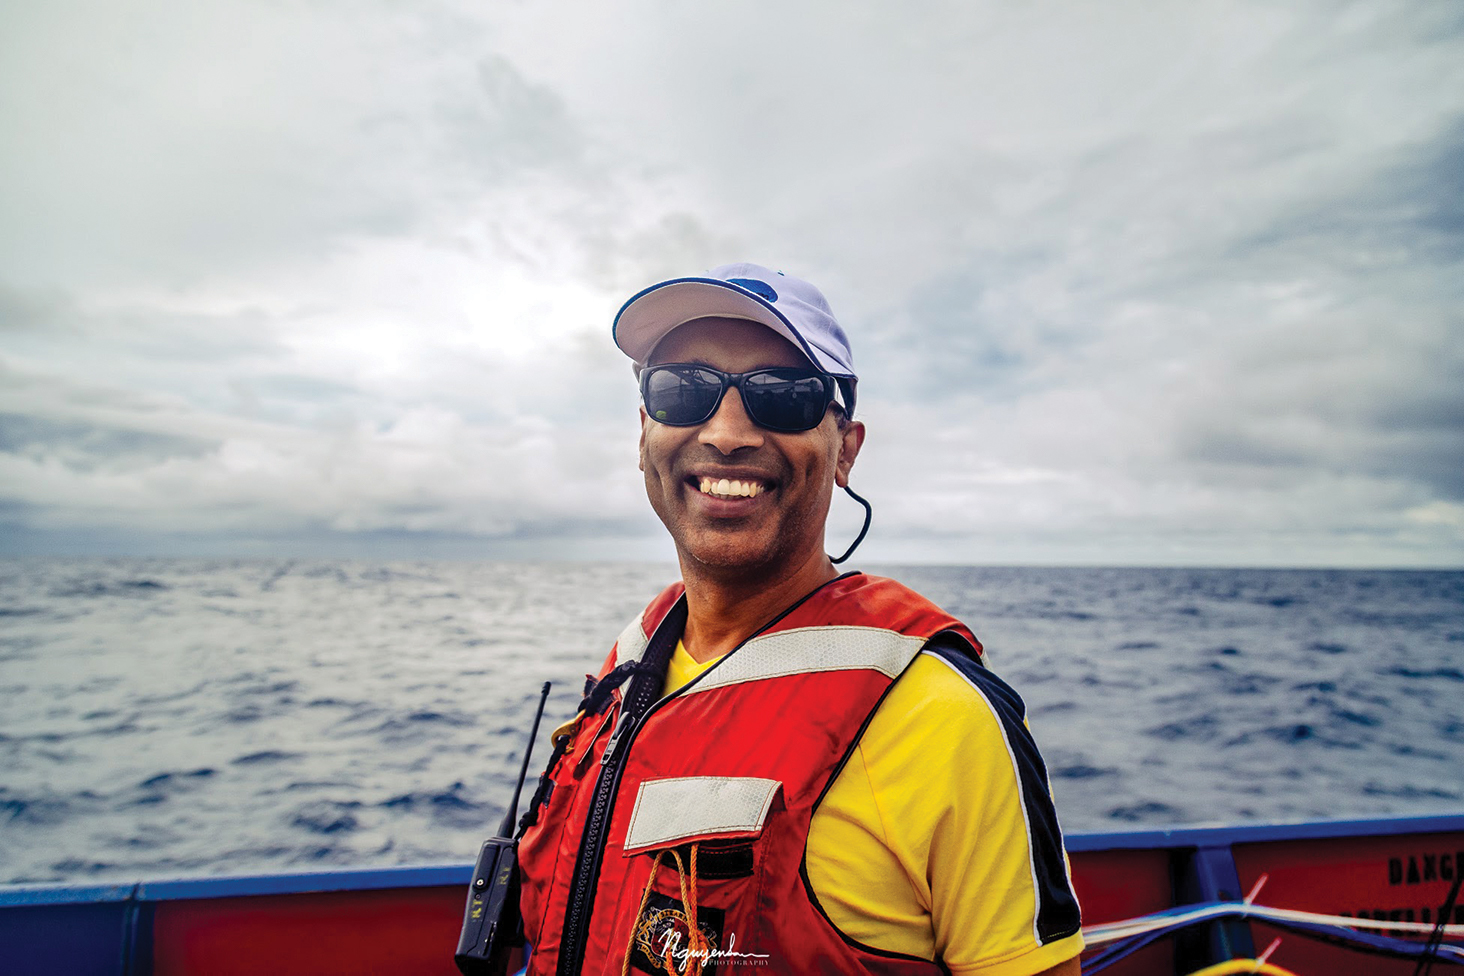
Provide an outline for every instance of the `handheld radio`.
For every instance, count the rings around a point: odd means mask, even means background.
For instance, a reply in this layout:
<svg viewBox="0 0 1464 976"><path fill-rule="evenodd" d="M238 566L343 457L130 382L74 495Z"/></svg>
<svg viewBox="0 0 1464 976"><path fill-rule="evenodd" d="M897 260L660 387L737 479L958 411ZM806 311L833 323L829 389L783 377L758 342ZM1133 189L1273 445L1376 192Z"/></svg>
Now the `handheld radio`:
<svg viewBox="0 0 1464 976"><path fill-rule="evenodd" d="M477 859L467 899L462 929L455 956L456 965L463 976L501 976L506 973L510 950L522 942L519 915L519 884L514 821L532 750L551 685L545 682L511 803L496 836L485 840Z"/></svg>

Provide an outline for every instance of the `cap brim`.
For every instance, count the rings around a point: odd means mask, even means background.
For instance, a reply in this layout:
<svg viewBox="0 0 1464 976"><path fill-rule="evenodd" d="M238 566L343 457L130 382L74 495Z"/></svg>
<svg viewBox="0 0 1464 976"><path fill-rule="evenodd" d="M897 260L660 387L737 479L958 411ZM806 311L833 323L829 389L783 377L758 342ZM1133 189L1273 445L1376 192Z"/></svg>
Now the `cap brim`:
<svg viewBox="0 0 1464 976"><path fill-rule="evenodd" d="M695 319L714 317L740 319L759 323L771 329L793 344L820 369L826 368L784 317L769 304L735 285L717 279L699 278L682 278L658 283L631 298L619 311L613 324L613 336L617 346L638 364L645 365L656 345L673 329Z"/></svg>

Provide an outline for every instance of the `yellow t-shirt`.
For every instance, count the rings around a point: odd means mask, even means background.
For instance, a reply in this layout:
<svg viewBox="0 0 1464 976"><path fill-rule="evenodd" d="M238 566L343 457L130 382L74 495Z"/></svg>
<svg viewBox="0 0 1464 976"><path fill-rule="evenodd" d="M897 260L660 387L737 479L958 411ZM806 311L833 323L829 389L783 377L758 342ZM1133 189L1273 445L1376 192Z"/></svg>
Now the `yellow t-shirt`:
<svg viewBox="0 0 1464 976"><path fill-rule="evenodd" d="M805 860L809 879L831 921L847 935L867 945L929 959L940 958L953 973L989 976L1031 976L1078 954L1084 946L1080 933L1041 945L1033 933L1037 899L1018 777L997 716L971 684L938 656L921 653L887 695L813 817ZM679 641L668 668L664 694L670 694L717 662L697 663Z"/></svg>

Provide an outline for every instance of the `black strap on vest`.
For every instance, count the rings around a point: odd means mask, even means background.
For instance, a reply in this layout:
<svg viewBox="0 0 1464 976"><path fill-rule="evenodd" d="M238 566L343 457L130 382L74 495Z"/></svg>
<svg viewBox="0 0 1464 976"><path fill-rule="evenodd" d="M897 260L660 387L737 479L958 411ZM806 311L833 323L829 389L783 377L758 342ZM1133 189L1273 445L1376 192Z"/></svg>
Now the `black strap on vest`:
<svg viewBox="0 0 1464 976"><path fill-rule="evenodd" d="M642 667L638 669L622 699L619 717L602 754L601 765L590 800L588 821L582 834L569 889L569 899L562 928L557 973L561 976L580 976L584 962L593 899L621 772L624 768L625 756L637 732L637 725L653 710L660 699L666 670L675 647L682 636L687 618L687 601L684 593L661 620L641 657Z"/></svg>
<svg viewBox="0 0 1464 976"><path fill-rule="evenodd" d="M641 666L639 661L630 661L618 666L601 679L587 678L584 694L576 712L584 718L600 714L608 705L612 698L613 691L638 672ZM535 791L527 808L518 823L516 836L521 837L528 827L536 823L541 806L548 801L553 785L551 774L572 743L574 735L566 735L555 740L553 750L544 771L539 778Z"/></svg>
<svg viewBox="0 0 1464 976"><path fill-rule="evenodd" d="M584 696L577 709L587 716L600 714L610 702L613 691L638 672L642 666L639 661L628 661L618 666L597 681L592 678L587 680Z"/></svg>
<svg viewBox="0 0 1464 976"><path fill-rule="evenodd" d="M677 644L683 636L688 614L686 597L684 593L670 609L657 627L640 660L624 697L623 711L637 721L662 695L669 664Z"/></svg>
<svg viewBox="0 0 1464 976"><path fill-rule="evenodd" d="M674 648L684 629L686 612L684 595L667 614L668 619L679 613L679 620L664 619L653 640L640 659L619 664L601 679L588 678L577 712L587 717L601 714L613 699L613 692L630 680L630 685L625 694L628 714L638 717L659 697ZM551 774L570 746L575 736L567 735L557 741L544 771L539 778L534 795L518 824L517 836L521 837L526 829L537 822L539 810L548 800L553 788Z"/></svg>

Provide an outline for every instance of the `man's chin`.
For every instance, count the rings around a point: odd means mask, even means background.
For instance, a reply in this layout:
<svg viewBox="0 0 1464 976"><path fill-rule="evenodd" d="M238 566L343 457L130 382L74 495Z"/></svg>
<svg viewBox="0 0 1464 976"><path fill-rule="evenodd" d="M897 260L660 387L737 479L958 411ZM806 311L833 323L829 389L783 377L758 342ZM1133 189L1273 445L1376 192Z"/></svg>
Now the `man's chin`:
<svg viewBox="0 0 1464 976"><path fill-rule="evenodd" d="M744 532L709 532L698 534L697 538L689 540L681 548L683 555L695 563L710 570L731 573L756 570L776 561L778 554L774 539L769 539Z"/></svg>

